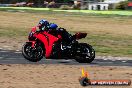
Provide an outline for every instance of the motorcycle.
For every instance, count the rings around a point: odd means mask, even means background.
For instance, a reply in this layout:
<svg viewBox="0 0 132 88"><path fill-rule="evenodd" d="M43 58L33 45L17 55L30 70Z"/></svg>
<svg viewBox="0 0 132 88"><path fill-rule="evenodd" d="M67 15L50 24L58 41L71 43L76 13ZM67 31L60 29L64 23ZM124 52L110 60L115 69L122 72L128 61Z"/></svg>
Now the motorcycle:
<svg viewBox="0 0 132 88"><path fill-rule="evenodd" d="M29 41L24 44L22 48L22 54L24 57L26 59L33 62L37 62L41 60L44 56L47 59L54 59L52 58L57 59L67 59L71 58L76 60L77 62L82 63L90 63L94 60L95 56L95 52L91 45L90 45L86 43L79 43L78 40L86 37L87 35L87 33L76 33L75 35L71 35L73 36L71 37L75 39L71 42L72 43L67 45L66 43L62 42L63 40L61 35L59 34L56 35L58 36L55 36L51 34L47 31L36 32L36 28L32 28L31 32L29 34L28 39Z"/></svg>

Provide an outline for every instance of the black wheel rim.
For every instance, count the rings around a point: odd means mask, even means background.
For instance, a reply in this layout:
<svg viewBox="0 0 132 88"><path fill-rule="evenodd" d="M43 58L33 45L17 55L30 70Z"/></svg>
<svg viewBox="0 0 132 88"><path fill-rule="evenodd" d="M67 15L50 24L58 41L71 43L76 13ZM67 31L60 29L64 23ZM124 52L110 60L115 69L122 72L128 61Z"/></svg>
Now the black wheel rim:
<svg viewBox="0 0 132 88"><path fill-rule="evenodd" d="M26 55L27 54L30 58L35 59L39 58L43 55L43 51L41 47L40 46L36 47L32 48L34 47L28 46L25 48Z"/></svg>
<svg viewBox="0 0 132 88"><path fill-rule="evenodd" d="M94 56L94 50L92 49L86 48L84 49L85 53L85 58L89 60L93 58L92 57Z"/></svg>

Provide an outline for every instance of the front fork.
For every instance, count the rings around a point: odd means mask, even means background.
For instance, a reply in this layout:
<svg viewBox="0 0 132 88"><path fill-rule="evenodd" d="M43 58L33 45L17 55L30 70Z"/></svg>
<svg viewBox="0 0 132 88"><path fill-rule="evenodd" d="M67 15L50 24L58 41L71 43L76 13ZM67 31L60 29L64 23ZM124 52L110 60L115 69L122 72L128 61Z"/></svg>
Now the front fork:
<svg viewBox="0 0 132 88"><path fill-rule="evenodd" d="M32 43L32 47L35 48L36 42L37 41L33 41Z"/></svg>
<svg viewBox="0 0 132 88"><path fill-rule="evenodd" d="M36 41L30 41L26 43L31 43L31 47L34 48L35 48L36 44Z"/></svg>

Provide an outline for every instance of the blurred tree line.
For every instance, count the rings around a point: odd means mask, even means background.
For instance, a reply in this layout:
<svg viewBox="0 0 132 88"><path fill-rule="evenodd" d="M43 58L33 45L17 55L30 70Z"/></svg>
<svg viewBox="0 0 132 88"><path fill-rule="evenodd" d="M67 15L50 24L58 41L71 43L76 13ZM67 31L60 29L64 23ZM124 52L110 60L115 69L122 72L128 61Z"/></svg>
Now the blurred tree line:
<svg viewBox="0 0 132 88"><path fill-rule="evenodd" d="M72 1L74 0L0 0L0 3L7 4L13 4L19 2L26 2L39 3L43 3L45 1L49 2L54 1L58 3L67 3ZM91 1L100 2L105 0L83 0L86 1Z"/></svg>
<svg viewBox="0 0 132 88"><path fill-rule="evenodd" d="M125 10L129 7L128 6L129 1L122 1L116 5L116 9Z"/></svg>
<svg viewBox="0 0 132 88"><path fill-rule="evenodd" d="M49 2L54 1L60 3L66 3L71 1L73 0L0 0L0 3L5 4L13 4L19 2L28 2L39 3L43 3L45 1Z"/></svg>

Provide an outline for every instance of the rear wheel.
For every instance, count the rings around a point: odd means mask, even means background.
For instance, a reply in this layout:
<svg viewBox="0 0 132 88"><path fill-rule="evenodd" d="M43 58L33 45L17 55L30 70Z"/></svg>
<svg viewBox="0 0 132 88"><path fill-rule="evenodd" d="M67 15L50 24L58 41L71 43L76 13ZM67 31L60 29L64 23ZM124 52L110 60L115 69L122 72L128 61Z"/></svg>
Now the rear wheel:
<svg viewBox="0 0 132 88"><path fill-rule="evenodd" d="M42 47L38 45L37 47L37 45L34 47L31 46L33 45L29 42L28 42L24 44L22 48L22 54L24 57L26 59L30 61L35 62L40 61L43 57L44 51Z"/></svg>
<svg viewBox="0 0 132 88"><path fill-rule="evenodd" d="M85 43L80 43L79 46L78 50L79 52L76 57L75 60L80 63L90 63L94 60L95 56L95 52L91 45L89 45Z"/></svg>

